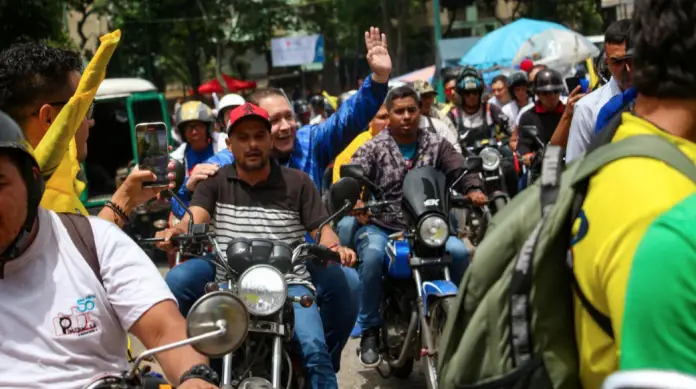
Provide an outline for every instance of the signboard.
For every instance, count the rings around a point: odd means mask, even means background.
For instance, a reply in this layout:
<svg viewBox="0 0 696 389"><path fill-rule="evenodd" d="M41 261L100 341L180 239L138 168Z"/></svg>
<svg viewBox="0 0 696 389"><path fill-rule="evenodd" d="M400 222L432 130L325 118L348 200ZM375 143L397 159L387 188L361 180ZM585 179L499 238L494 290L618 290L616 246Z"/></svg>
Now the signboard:
<svg viewBox="0 0 696 389"><path fill-rule="evenodd" d="M318 35L276 38L271 40L272 59L273 67L296 66L324 62L324 46L323 35Z"/></svg>

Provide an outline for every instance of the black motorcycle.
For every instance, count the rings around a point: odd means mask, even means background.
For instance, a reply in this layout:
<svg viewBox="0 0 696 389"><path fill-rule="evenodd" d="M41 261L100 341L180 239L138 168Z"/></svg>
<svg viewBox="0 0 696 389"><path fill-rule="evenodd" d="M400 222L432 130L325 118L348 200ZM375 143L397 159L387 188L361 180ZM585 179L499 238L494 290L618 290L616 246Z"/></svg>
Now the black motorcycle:
<svg viewBox="0 0 696 389"><path fill-rule="evenodd" d="M219 273L225 274L223 279L206 285L206 294L194 304L192 311L207 298L208 294L227 293L238 297L243 303L248 313L244 318L248 323L241 343L235 352L212 353L211 357L222 358L221 389L248 388L305 388L304 374L299 355L290 342L294 335L294 302L309 308L315 301L311 295L296 297L288 296L288 288L285 277L295 266L311 260L316 266L325 266L327 261L340 262L340 257L337 253L317 244L302 243L294 247L283 242L264 239L253 239L237 238L230 241L223 256L209 224L193 224L193 218L187 208L190 217L189 232L172 238L183 255L195 253L214 264ZM344 183L333 187L331 191L339 191L344 194L343 206L318 227L319 232L327 224L343 216L352 209L361 189L357 183ZM142 239L140 243L153 243L163 241L159 238ZM213 256L204 256L211 248ZM320 232L315 240L320 242Z"/></svg>
<svg viewBox="0 0 696 389"><path fill-rule="evenodd" d="M437 347L445 322L457 293L457 287L451 280L448 266L453 261L445 251L446 242L450 236L449 211L452 206L467 206L471 201L461 196L450 197L451 189L471 170L478 170L482 162L480 157L473 157L467 160L467 168L458 179L447 189L445 175L431 166L420 167L410 170L404 178L402 200L368 201L364 208L373 212L404 217L409 228L390 234L384 259L386 272L383 282L382 314L383 318L381 353L387 369L376 367L377 372L384 378L392 377L405 378L411 374L415 360L424 359L427 388L434 389L438 387L437 372ZM381 198L381 190L367 178L360 165L342 165L341 178L337 184L347 181L359 182L365 185L376 198ZM391 206L401 208L402 212L389 211L384 209ZM344 201L342 196L337 202L332 198L331 204L340 204Z"/></svg>

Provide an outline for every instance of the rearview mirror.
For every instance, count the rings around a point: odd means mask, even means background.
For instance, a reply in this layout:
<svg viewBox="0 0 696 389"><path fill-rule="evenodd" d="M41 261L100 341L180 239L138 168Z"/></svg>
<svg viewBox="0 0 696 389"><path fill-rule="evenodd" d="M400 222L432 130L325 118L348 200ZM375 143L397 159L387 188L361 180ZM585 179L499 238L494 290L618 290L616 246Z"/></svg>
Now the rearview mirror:
<svg viewBox="0 0 696 389"><path fill-rule="evenodd" d="M340 177L348 177L353 178L357 180L361 180L365 178L366 174L364 170L361 165L357 164L345 164L340 167Z"/></svg>
<svg viewBox="0 0 696 389"><path fill-rule="evenodd" d="M173 190L174 192L178 192L184 181L186 173L185 172L185 168L183 164L177 160L173 159L169 161L174 163L174 168L173 172L175 175L175 187Z"/></svg>
<svg viewBox="0 0 696 389"><path fill-rule="evenodd" d="M479 156L471 156L466 158L466 164L465 162L466 169L469 172L481 172L483 169L483 158Z"/></svg>
<svg viewBox="0 0 696 389"><path fill-rule="evenodd" d="M226 326L226 332L221 336L200 341L191 345L195 350L211 358L220 357L233 351L241 346L247 335L249 320L249 315L245 304L235 295L227 291L217 291L205 295L194 304L187 317L187 337L195 337L216 330L218 323L224 322Z"/></svg>
<svg viewBox="0 0 696 389"><path fill-rule="evenodd" d="M329 205L331 214L335 213L345 206L348 201L351 205L346 212L350 211L360 197L361 191L360 183L355 178L349 177L343 177L333 184L330 190L330 198ZM362 171L362 167L355 165L343 165L341 168L341 173L343 173L343 167L350 166L356 166ZM346 215L339 215L337 219L344 216Z"/></svg>
<svg viewBox="0 0 696 389"><path fill-rule="evenodd" d="M526 125L520 127L520 132L524 135L530 138L537 138L539 134L539 131L537 127L533 125Z"/></svg>

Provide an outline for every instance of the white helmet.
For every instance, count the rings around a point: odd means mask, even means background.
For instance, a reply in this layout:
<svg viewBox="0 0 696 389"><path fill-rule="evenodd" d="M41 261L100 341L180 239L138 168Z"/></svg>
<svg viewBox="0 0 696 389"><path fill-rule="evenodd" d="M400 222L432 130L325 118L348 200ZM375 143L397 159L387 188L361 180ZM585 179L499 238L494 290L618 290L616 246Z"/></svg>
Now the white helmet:
<svg viewBox="0 0 696 389"><path fill-rule="evenodd" d="M220 115L226 108L240 106L245 103L245 99L241 96L237 94L232 93L226 95L220 100L217 108L217 112L216 117L217 115L219 121L221 121Z"/></svg>

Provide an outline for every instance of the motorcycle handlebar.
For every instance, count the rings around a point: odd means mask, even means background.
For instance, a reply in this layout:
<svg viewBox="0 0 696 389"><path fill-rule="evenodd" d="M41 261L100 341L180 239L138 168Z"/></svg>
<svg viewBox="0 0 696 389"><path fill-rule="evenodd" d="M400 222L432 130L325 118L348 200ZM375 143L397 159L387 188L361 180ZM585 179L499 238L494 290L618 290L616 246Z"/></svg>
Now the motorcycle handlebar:
<svg viewBox="0 0 696 389"><path fill-rule="evenodd" d="M170 240L175 243L190 242L207 242L210 237L214 237L214 233L198 234L194 234L186 233L183 234L172 236ZM163 238L141 238L136 241L142 244L149 244L163 242L166 240Z"/></svg>

